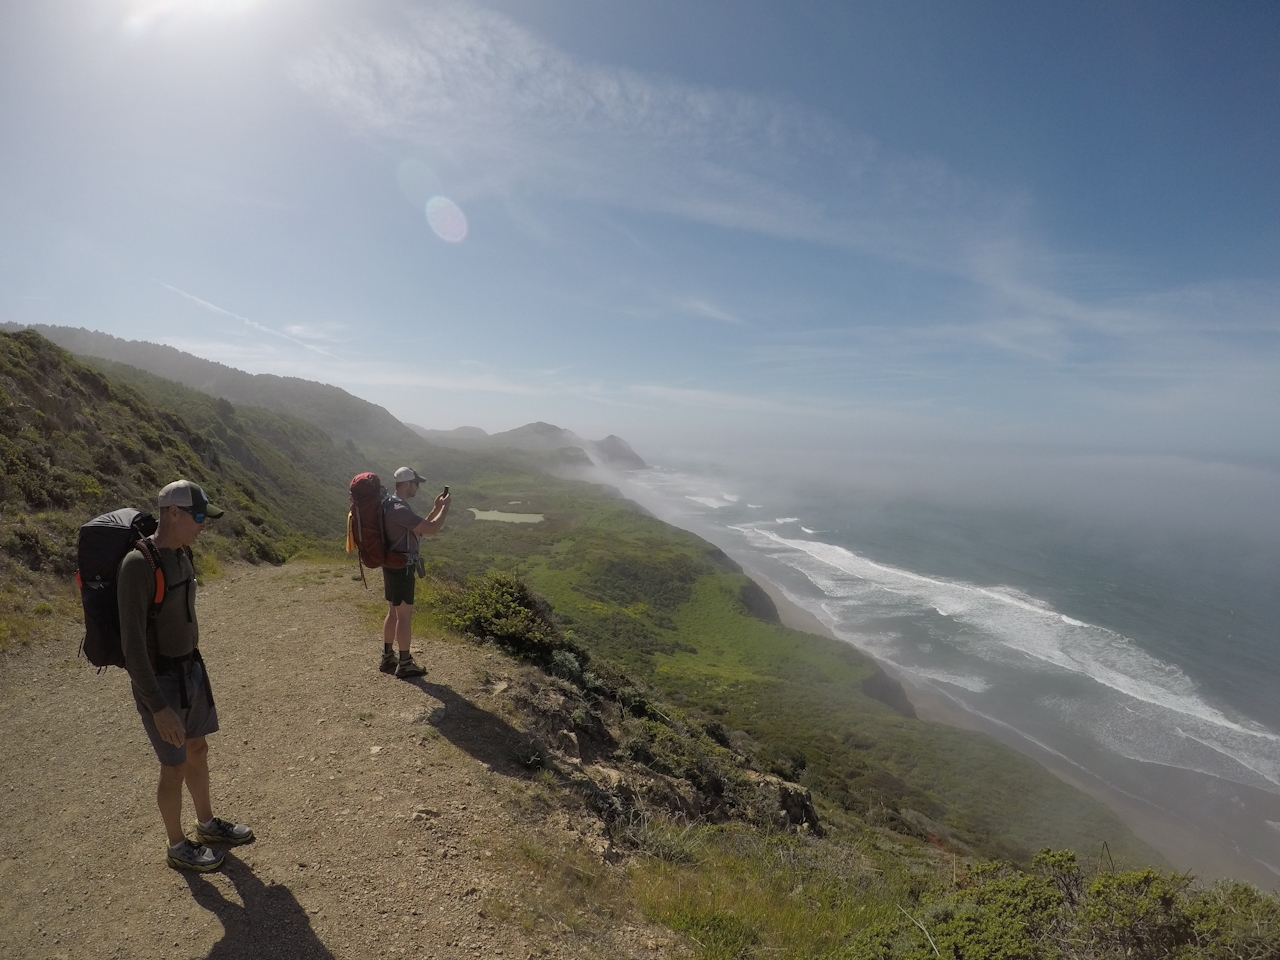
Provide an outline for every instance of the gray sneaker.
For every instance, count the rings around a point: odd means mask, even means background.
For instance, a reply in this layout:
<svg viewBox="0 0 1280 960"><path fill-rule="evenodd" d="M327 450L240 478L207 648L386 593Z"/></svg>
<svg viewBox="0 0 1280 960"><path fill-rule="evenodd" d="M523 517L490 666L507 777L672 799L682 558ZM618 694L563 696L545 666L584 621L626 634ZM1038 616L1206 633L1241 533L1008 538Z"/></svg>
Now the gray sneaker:
<svg viewBox="0 0 1280 960"><path fill-rule="evenodd" d="M214 816L207 825L197 822L195 832L198 840L203 843L216 843L230 845L238 845L254 841L254 834L251 828L243 824L235 824Z"/></svg>
<svg viewBox="0 0 1280 960"><path fill-rule="evenodd" d="M167 860L170 866L176 869L192 870L199 872L215 871L223 865L225 856L189 839L184 838L178 845L168 847Z"/></svg>
<svg viewBox="0 0 1280 960"><path fill-rule="evenodd" d="M384 673L391 674L395 673L398 661L395 653L384 653L381 658L379 666L379 670Z"/></svg>
<svg viewBox="0 0 1280 960"><path fill-rule="evenodd" d="M421 677L426 674L427 670L410 657L398 661L395 671L395 676L402 679L407 678Z"/></svg>

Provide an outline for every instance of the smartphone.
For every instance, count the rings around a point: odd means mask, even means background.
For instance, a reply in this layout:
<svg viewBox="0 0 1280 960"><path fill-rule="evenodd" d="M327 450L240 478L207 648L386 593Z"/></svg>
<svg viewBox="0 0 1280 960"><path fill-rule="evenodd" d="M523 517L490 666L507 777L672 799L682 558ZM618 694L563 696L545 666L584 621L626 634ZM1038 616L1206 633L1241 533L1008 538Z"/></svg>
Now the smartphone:
<svg viewBox="0 0 1280 960"><path fill-rule="evenodd" d="M449 495L449 491L450 489L448 485L445 485L443 489L443 493L444 497Z"/></svg>

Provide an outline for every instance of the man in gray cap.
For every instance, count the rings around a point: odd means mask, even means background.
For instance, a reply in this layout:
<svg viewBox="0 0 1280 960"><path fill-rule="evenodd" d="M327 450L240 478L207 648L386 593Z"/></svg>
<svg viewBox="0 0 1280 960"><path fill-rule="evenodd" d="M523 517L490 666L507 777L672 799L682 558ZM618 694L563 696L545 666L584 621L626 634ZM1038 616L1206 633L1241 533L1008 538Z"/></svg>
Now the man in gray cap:
<svg viewBox="0 0 1280 960"><path fill-rule="evenodd" d="M169 841L168 863L175 868L202 871L216 870L224 861L224 853L208 849L206 843L237 845L253 840L251 828L213 816L206 736L218 730L218 720L208 677L199 651L195 601L196 585L191 549L206 520L220 518L224 512L209 502L202 487L183 479L164 486L159 495L159 524L157 532L124 557L117 580L122 647L136 705L161 766L157 800ZM194 840L188 839L181 826L183 783L190 793L198 820Z"/></svg>
<svg viewBox="0 0 1280 960"><path fill-rule="evenodd" d="M413 660L410 648L415 578L421 571L421 562L418 555L420 536L436 534L442 526L449 509L450 499L447 490L436 497L429 517L425 519L417 515L406 501L416 495L423 480L413 468L401 467L394 472L395 494L389 497L384 515L385 532L390 551L407 556L408 563L401 569L383 568L384 594L389 606L383 629L384 647L379 669L401 678L420 677L427 671ZM392 645L398 646L398 657Z"/></svg>

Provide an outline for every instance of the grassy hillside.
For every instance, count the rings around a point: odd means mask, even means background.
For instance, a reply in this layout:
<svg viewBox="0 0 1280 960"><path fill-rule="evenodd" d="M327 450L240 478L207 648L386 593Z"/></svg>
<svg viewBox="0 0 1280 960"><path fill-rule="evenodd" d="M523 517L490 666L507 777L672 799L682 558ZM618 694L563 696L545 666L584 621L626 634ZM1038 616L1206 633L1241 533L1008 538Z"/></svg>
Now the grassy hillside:
<svg viewBox="0 0 1280 960"><path fill-rule="evenodd" d="M88 366L35 332L0 333L0 580L0 646L41 636L50 616L74 614L76 606L71 587L78 527L92 516L126 505L152 510L157 491L167 482L183 477L199 482L227 514L204 532L197 546L197 565L207 573L222 559L279 562L294 552L341 535L346 496L304 479L326 455L334 457L331 473L342 464L341 454L308 424L198 396L174 383L163 388L172 403L157 404L139 391ZM173 408L186 409L195 424Z"/></svg>
<svg viewBox="0 0 1280 960"><path fill-rule="evenodd" d="M329 385L296 378L262 374L254 375L162 345L121 339L95 331L68 327L33 325L31 329L72 353L126 364L168 380L176 381L216 398L272 410L318 426L340 446L349 441L375 448L396 447L414 439L415 434L383 408ZM8 323L2 328L13 332L20 328Z"/></svg>
<svg viewBox="0 0 1280 960"><path fill-rule="evenodd" d="M268 507L299 529L334 541L342 536L348 503L347 485L353 475L369 468L364 457L350 446L337 444L322 429L302 420L249 405L236 405L125 364L85 356L84 362L108 377L114 383L130 386L158 409L178 414L190 428L209 438L223 460L231 460L261 482Z"/></svg>

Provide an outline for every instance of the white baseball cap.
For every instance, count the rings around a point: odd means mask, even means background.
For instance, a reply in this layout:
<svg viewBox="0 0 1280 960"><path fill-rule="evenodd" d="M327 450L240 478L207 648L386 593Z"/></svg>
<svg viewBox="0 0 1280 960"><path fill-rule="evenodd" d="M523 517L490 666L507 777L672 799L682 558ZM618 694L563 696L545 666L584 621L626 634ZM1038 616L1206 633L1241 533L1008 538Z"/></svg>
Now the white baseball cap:
<svg viewBox="0 0 1280 960"><path fill-rule="evenodd" d="M405 466L396 470L394 474L394 478L397 483L414 482L421 484L426 481L412 468Z"/></svg>

